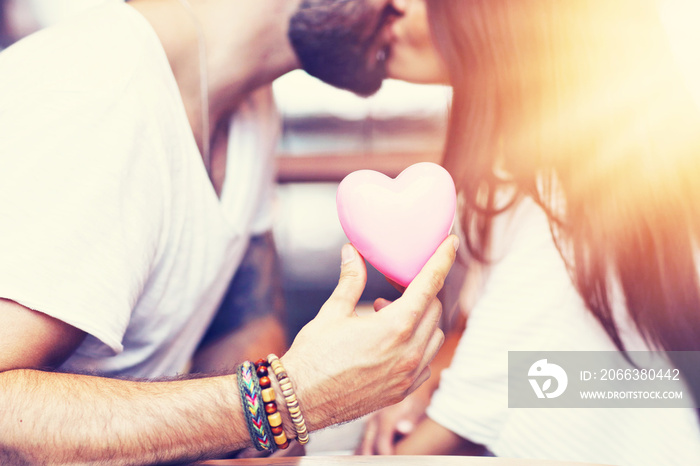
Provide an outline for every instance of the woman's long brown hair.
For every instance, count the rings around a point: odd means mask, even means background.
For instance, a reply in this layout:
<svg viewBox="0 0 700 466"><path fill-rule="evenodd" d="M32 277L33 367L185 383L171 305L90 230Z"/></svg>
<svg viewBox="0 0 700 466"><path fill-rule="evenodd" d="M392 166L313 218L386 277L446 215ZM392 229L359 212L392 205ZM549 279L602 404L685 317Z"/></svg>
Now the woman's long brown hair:
<svg viewBox="0 0 700 466"><path fill-rule="evenodd" d="M631 320L652 348L669 351L700 351L700 297L696 258L700 229L700 112L672 55L654 0L428 0L430 21L438 49L447 62L454 91L444 165L451 172L464 202L460 218L471 256L486 262L492 220L504 206L496 203L496 192L511 191L513 202L522 196L532 196L546 211L554 237L574 283L589 308L621 352L625 349L612 312L611 285L620 284ZM688 366L682 358L671 357L692 388L696 402L700 401L700 368Z"/></svg>

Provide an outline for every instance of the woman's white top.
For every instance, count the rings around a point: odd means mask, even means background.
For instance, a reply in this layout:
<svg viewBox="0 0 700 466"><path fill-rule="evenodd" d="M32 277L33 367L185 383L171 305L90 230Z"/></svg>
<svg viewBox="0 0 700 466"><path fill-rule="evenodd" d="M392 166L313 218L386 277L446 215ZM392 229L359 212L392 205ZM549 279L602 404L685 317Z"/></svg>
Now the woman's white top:
<svg viewBox="0 0 700 466"><path fill-rule="evenodd" d="M492 255L497 260L491 265L470 264L471 285L478 284L473 302L469 304L467 326L450 367L443 371L439 388L433 397L428 412L429 417L462 437L486 446L496 456L592 462L621 465L681 465L700 464L700 432L696 409L642 409L620 408L570 409L508 408L508 351L615 351L615 347L602 327L587 309L572 283L551 235L547 219L542 209L528 198L494 220ZM623 340L629 350L647 350L645 345L624 312L624 301L618 297L613 305Z"/></svg>

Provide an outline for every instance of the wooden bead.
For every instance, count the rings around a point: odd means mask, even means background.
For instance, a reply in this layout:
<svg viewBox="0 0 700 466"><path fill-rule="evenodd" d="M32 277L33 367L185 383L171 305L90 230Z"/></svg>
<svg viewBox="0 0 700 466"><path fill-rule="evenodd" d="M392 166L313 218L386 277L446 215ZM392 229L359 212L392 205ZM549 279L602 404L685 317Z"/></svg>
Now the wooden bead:
<svg viewBox="0 0 700 466"><path fill-rule="evenodd" d="M282 425L282 418L280 412L275 413L268 416L268 420L271 427L274 427Z"/></svg>
<svg viewBox="0 0 700 466"><path fill-rule="evenodd" d="M275 400L275 393L273 388L266 388L261 391L263 400L265 402L271 402Z"/></svg>
<svg viewBox="0 0 700 466"><path fill-rule="evenodd" d="M256 368L256 369L267 364L267 362L266 360L261 358L262 359L258 359L254 364Z"/></svg>
<svg viewBox="0 0 700 466"><path fill-rule="evenodd" d="M277 368L282 369L283 369L283 367L280 360L278 359L274 359L268 361L271 367L276 370Z"/></svg>
<svg viewBox="0 0 700 466"><path fill-rule="evenodd" d="M306 424L302 425L295 424L295 429L299 435L304 434L305 434L308 432L306 428Z"/></svg>
<svg viewBox="0 0 700 466"><path fill-rule="evenodd" d="M293 387L292 386L288 379L284 380L282 380L278 379L278 381L282 390L292 390Z"/></svg>
<svg viewBox="0 0 700 466"><path fill-rule="evenodd" d="M272 414L276 412L277 412L277 407L275 402L268 402L264 404L264 406L265 412L268 414Z"/></svg>
<svg viewBox="0 0 700 466"><path fill-rule="evenodd" d="M271 386L271 382L268 376L263 376L259 378L259 383L262 389L263 388L270 388Z"/></svg>
<svg viewBox="0 0 700 466"><path fill-rule="evenodd" d="M288 448L289 447L289 443L287 440L285 443L277 445L278 449L279 449L283 450Z"/></svg>
<svg viewBox="0 0 700 466"><path fill-rule="evenodd" d="M256 369L256 372L259 378L260 377L268 376L269 373L268 368L267 366L263 365Z"/></svg>
<svg viewBox="0 0 700 466"><path fill-rule="evenodd" d="M278 446L283 444L288 443L288 440L285 433L283 431L281 434L273 436L275 442Z"/></svg>
<svg viewBox="0 0 700 466"><path fill-rule="evenodd" d="M291 382L280 360L275 354L270 354L267 359L276 377L296 431L297 431L297 439L300 444L306 444L309 440L308 432Z"/></svg>
<svg viewBox="0 0 700 466"><path fill-rule="evenodd" d="M283 426L279 425L281 426L271 427L271 431L273 435L279 435L279 434L284 432L283 430Z"/></svg>

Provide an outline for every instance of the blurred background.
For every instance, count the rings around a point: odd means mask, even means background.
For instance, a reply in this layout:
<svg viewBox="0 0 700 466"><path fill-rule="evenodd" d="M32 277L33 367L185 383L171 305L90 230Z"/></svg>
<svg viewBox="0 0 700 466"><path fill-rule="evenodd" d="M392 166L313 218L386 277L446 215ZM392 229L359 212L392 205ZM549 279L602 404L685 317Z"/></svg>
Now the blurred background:
<svg viewBox="0 0 700 466"><path fill-rule="evenodd" d="M294 71L274 82L273 89L282 119L282 135L279 146L275 238L281 258L283 283L290 321L289 332L291 337L315 315L335 287L339 275L340 249L347 240L340 226L335 207L335 195L338 184L345 175L355 170L369 168L394 177L409 165L421 161L439 162L445 131L450 89L442 86L414 85L388 79L377 94L366 99L327 85L301 71ZM0 0L0 49L37 30L69 17L97 3L123 0ZM368 266L368 284L362 299L368 305L379 296L393 300L399 295L374 268Z"/></svg>

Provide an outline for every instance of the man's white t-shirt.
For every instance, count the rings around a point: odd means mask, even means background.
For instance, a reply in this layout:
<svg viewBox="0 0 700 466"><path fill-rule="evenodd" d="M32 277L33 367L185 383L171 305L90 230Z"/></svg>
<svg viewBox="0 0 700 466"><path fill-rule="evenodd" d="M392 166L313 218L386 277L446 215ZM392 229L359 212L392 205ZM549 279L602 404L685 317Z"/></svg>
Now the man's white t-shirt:
<svg viewBox="0 0 700 466"><path fill-rule="evenodd" d="M700 431L696 409L602 409L529 409L508 407L508 351L616 351L615 347L602 327L587 309L572 283L563 261L552 239L546 215L531 199L525 198L518 206L495 218L493 228L492 254L495 261L489 266L470 264L471 269L481 272L480 286L469 310L467 325L449 368L442 372L439 388L432 398L428 416L443 426L463 437L486 446L495 456L589 462L619 465L677 465L700 464ZM620 293L613 306L622 339L629 351L648 350L626 313Z"/></svg>
<svg viewBox="0 0 700 466"><path fill-rule="evenodd" d="M109 2L71 20L37 33L0 53L0 296L68 323L88 333L87 339L60 369L142 377L172 375L182 371L206 329L241 258L251 231L269 228L271 169L278 121L269 88L253 95L232 121L226 178L220 199L212 187L188 123L179 91L162 46L147 20L127 4Z"/></svg>

